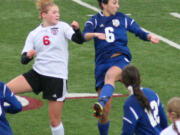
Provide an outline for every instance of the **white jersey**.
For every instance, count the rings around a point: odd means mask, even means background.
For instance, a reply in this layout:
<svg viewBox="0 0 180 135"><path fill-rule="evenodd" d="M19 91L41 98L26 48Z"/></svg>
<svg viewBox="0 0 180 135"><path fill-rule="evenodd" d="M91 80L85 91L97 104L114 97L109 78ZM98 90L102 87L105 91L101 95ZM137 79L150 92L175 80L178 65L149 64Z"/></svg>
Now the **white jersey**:
<svg viewBox="0 0 180 135"><path fill-rule="evenodd" d="M172 124L169 126L160 133L160 135L177 135L177 134L173 128L173 125ZM176 125L178 129L179 133L180 131L180 121L176 121Z"/></svg>
<svg viewBox="0 0 180 135"><path fill-rule="evenodd" d="M68 50L68 39L71 40L73 34L75 33L72 28L67 23L60 21L59 21L57 25L45 27L43 27L40 24L37 28L30 32L26 40L24 48L23 47L22 53L27 52L32 49L36 50L37 55L36 53L35 62L33 68L36 72L42 75L60 78L67 79L68 79L68 55L69 57Z"/></svg>

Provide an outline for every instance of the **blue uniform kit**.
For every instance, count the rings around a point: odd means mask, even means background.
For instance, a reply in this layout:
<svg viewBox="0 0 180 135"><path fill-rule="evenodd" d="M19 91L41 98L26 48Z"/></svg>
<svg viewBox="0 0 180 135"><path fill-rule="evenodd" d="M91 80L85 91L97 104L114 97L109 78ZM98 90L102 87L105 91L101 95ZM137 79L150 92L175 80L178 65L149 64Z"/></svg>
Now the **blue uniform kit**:
<svg viewBox="0 0 180 135"><path fill-rule="evenodd" d="M105 16L100 12L93 16L92 16L90 20L86 22L86 25L84 29L83 34L96 32L101 33L105 33L106 37L106 40L101 40L97 38L94 38L95 48L95 60L96 66L95 70L96 84L96 89L100 87L101 89L104 84L104 77L107 70L112 66L117 66L121 68L122 69L127 65L129 64L132 58L130 51L127 45L128 43L127 35L127 31L129 31L133 33L140 38L146 41L148 41L147 36L148 33L143 31L135 21L121 12L117 12L115 15L109 16ZM117 58L111 58L111 56L116 53L120 53L123 55Z"/></svg>
<svg viewBox="0 0 180 135"><path fill-rule="evenodd" d="M123 123L122 134L120 135L133 135L134 133L137 135L159 135L162 130L167 127L168 123L167 124L167 119L163 108L159 98L157 94L152 91L151 89L147 88L142 88L142 90L144 94L147 98L150 104L150 106L152 110L153 111L149 112L145 109L145 110L141 107L138 101L134 95L132 95L129 97L127 99L124 104L124 110Z"/></svg>
<svg viewBox="0 0 180 135"><path fill-rule="evenodd" d="M13 113L11 114L19 112L22 110L22 106L20 102L19 102L15 96L10 90L4 83L0 82L0 135L13 135L13 134L6 118L5 115L6 111L8 113ZM4 102L6 102L10 105L8 106L4 106Z"/></svg>

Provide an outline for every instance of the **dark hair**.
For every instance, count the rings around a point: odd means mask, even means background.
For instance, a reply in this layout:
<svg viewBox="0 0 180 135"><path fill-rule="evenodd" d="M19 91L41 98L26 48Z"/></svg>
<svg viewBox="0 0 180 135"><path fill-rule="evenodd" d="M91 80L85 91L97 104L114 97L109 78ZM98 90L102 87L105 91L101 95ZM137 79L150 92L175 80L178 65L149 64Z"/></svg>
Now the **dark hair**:
<svg viewBox="0 0 180 135"><path fill-rule="evenodd" d="M109 0L97 0L101 9L103 10L102 3L107 4L108 4Z"/></svg>
<svg viewBox="0 0 180 135"><path fill-rule="evenodd" d="M131 86L133 87L133 91L134 95L138 101L140 105L144 108L145 108L149 111L151 111L151 108L148 100L140 88L140 83L141 83L139 70L134 66L133 65L129 65L127 66L123 69L122 76L122 81L125 86L126 87Z"/></svg>

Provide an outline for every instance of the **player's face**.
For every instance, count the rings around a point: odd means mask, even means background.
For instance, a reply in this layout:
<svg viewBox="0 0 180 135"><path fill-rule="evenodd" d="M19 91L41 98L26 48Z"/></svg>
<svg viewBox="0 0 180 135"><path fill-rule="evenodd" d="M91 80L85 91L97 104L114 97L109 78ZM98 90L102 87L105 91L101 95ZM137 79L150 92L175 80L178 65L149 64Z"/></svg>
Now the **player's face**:
<svg viewBox="0 0 180 135"><path fill-rule="evenodd" d="M107 4L104 5L104 9L102 10L106 10L107 13L109 13L109 15L113 15L116 14L117 10L118 12L119 4L119 0L109 0Z"/></svg>
<svg viewBox="0 0 180 135"><path fill-rule="evenodd" d="M44 17L44 22L45 20L47 24L48 23L50 25L54 25L58 23L60 17L59 10L58 6L54 5L54 6L49 7L49 9L47 13L46 13Z"/></svg>

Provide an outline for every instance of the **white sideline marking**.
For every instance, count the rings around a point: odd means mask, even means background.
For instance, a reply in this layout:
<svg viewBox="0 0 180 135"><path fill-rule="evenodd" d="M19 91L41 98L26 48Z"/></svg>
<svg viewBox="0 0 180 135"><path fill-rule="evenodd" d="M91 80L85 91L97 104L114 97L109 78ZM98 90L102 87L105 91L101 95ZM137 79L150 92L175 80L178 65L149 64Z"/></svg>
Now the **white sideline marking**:
<svg viewBox="0 0 180 135"><path fill-rule="evenodd" d="M180 45L176 43L165 38L161 36L147 30L143 28L142 27L143 30L148 32L151 33L156 36L162 41L168 44L173 47L178 48L176 49L180 49Z"/></svg>
<svg viewBox="0 0 180 135"><path fill-rule="evenodd" d="M168 44L173 47L178 48L176 49L180 49L180 45L172 41L168 40L168 39L154 33L150 31L143 28L141 29L145 29L143 30L147 31L155 35L162 41ZM93 10L97 12L98 12L100 11L101 10L91 5L81 1L82 0L71 0L83 6Z"/></svg>
<svg viewBox="0 0 180 135"><path fill-rule="evenodd" d="M172 12L169 14L175 17L180 19L180 14L175 12Z"/></svg>
<svg viewBox="0 0 180 135"><path fill-rule="evenodd" d="M97 98L98 97L97 93L68 93L66 97L68 99L82 99L93 98ZM115 94L115 93L111 96L114 97L124 97L129 95L126 94Z"/></svg>
<svg viewBox="0 0 180 135"><path fill-rule="evenodd" d="M101 11L99 10L101 9L95 8L97 7L91 6L91 5L81 1L82 0L71 0L83 6L93 10L97 12Z"/></svg>
<svg viewBox="0 0 180 135"><path fill-rule="evenodd" d="M102 11L100 9L90 5L90 4L83 2L80 0L71 0L83 6L93 10L97 12L98 12ZM131 16L131 14L129 13L125 15ZM93 15L89 15L87 16L91 16Z"/></svg>

